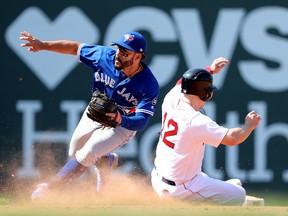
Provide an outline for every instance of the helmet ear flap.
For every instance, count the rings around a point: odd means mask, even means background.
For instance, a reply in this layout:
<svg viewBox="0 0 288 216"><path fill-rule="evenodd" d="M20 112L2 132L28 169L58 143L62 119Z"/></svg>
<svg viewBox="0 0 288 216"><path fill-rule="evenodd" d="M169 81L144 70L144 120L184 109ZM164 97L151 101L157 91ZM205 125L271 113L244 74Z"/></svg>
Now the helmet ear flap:
<svg viewBox="0 0 288 216"><path fill-rule="evenodd" d="M213 95L213 91L217 89L213 84L213 78L211 74L206 70L201 68L192 68L187 71L183 74L182 81L181 92L185 94L189 94L196 95L203 101L207 101L211 99Z"/></svg>
<svg viewBox="0 0 288 216"><path fill-rule="evenodd" d="M216 87L212 88L214 87L206 87L208 88L204 88L205 96L202 98L200 98L201 100L206 101L210 100L213 96L215 88Z"/></svg>
<svg viewBox="0 0 288 216"><path fill-rule="evenodd" d="M205 90L205 96L201 98L200 99L204 101L207 101L211 99L213 95L213 91L211 92L206 92Z"/></svg>

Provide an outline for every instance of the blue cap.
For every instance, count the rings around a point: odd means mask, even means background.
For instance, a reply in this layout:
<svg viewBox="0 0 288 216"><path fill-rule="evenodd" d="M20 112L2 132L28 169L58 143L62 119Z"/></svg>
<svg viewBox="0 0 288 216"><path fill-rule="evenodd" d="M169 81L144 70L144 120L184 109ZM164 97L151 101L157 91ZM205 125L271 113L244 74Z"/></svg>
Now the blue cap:
<svg viewBox="0 0 288 216"><path fill-rule="evenodd" d="M124 34L118 41L112 42L112 45L118 45L125 48L126 49L136 52L143 52L145 53L147 48L147 44L145 39L140 33L136 32L128 32Z"/></svg>

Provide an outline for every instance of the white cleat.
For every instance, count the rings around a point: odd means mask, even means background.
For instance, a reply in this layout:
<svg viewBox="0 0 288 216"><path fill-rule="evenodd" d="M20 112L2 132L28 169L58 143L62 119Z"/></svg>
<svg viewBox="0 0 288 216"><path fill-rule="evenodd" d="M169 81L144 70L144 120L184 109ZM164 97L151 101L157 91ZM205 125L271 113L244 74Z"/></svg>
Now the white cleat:
<svg viewBox="0 0 288 216"><path fill-rule="evenodd" d="M33 191L31 197L32 201L40 200L41 199L45 197L49 191L48 186L48 184L46 183L42 183L40 184L39 184L35 187L37 187L36 190Z"/></svg>

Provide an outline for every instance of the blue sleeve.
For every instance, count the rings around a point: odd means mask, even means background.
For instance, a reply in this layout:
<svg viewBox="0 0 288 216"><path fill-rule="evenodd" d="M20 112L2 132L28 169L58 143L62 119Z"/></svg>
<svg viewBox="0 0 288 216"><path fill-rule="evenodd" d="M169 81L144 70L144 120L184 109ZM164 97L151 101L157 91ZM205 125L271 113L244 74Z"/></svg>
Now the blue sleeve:
<svg viewBox="0 0 288 216"><path fill-rule="evenodd" d="M122 116L121 126L133 131L139 131L144 130L148 122L151 117L152 116L144 113L136 113L136 115L134 116Z"/></svg>
<svg viewBox="0 0 288 216"><path fill-rule="evenodd" d="M111 48L99 45L93 45L81 44L81 47L79 47L78 54L78 60L83 63L91 67L92 68L98 67L101 61L113 61L115 50L111 49ZM115 66L113 65L112 65L113 67Z"/></svg>

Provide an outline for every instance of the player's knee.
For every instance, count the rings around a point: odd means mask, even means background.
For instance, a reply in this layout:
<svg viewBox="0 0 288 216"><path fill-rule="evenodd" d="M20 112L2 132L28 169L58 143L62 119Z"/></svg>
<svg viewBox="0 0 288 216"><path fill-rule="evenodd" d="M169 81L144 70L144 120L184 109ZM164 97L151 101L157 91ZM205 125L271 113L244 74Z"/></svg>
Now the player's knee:
<svg viewBox="0 0 288 216"><path fill-rule="evenodd" d="M70 148L68 154L70 158L74 158L75 156L75 151L72 151Z"/></svg>
<svg viewBox="0 0 288 216"><path fill-rule="evenodd" d="M239 187L237 193L235 193L235 195L231 203L233 205L235 205L240 206L244 204L246 199L246 191L243 187Z"/></svg>

